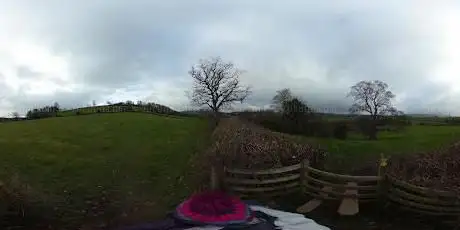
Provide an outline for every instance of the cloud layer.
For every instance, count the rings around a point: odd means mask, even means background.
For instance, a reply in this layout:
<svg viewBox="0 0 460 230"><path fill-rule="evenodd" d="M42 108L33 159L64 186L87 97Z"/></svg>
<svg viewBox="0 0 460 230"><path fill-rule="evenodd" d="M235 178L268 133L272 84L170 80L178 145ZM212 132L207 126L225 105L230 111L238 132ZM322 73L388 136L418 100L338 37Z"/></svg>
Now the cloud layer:
<svg viewBox="0 0 460 230"><path fill-rule="evenodd" d="M84 106L94 100L99 103L122 100L150 100L181 110L189 105L184 92L190 85L189 68L201 58L218 55L247 71L242 80L253 87L253 95L245 106L266 106L276 90L287 86L314 107L340 111L346 109L350 102L345 97L349 87L357 81L378 79L387 82L397 97L395 104L405 112L428 113L442 112L460 115L460 78L456 76L460 71L460 5L453 1L434 2L426 1L387 1L379 2L360 0L323 3L316 1L193 1L150 1L146 0L118 1L105 0L95 1L84 0L78 1L50 0L34 1L20 0L14 1L0 0L0 116L15 111L23 113L28 109L57 101L64 107Z"/></svg>

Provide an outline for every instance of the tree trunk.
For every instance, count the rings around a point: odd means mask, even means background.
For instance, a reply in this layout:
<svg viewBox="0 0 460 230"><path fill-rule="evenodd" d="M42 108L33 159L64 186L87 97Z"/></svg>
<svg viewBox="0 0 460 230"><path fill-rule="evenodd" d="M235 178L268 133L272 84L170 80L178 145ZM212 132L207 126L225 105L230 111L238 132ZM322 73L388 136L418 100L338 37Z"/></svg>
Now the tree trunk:
<svg viewBox="0 0 460 230"><path fill-rule="evenodd" d="M369 140L377 140L377 135L378 131L377 126L377 121L374 119L370 122L369 127Z"/></svg>
<svg viewBox="0 0 460 230"><path fill-rule="evenodd" d="M219 112L217 111L213 111L213 113L212 120L214 128L217 127L218 124L220 119L219 114Z"/></svg>

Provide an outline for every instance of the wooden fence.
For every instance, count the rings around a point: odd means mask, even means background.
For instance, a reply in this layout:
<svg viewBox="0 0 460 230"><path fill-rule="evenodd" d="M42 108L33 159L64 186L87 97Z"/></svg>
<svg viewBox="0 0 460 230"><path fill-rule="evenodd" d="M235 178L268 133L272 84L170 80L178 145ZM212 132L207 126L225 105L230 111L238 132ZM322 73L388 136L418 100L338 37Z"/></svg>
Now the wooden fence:
<svg viewBox="0 0 460 230"><path fill-rule="evenodd" d="M361 176L345 175L328 172L311 167L307 161L286 167L264 170L233 169L223 168L223 177L217 179L213 170L213 180L215 185L217 180L221 181L223 188L243 197L270 197L286 195L298 191L308 195L313 199L298 208L298 212L305 213L313 210L327 200L340 201L338 212L342 215L353 215L359 212L359 203L381 200L388 200L404 209L418 213L436 216L448 216L456 218L460 216L460 198L457 194L450 192L433 190L413 185L386 175L379 169L379 175L371 176ZM381 166L386 166L386 161Z"/></svg>
<svg viewBox="0 0 460 230"><path fill-rule="evenodd" d="M301 180L301 170L304 168L300 162L299 164L297 164L285 167L266 170L256 170L230 169L224 168L223 188L244 197L269 197L292 193L296 191L300 188Z"/></svg>
<svg viewBox="0 0 460 230"><path fill-rule="evenodd" d="M387 175L386 177L388 184L386 196L388 200L400 206L401 208L412 212L431 216L447 218L454 222L460 219L460 197L456 194L452 192L435 190L424 187L416 186Z"/></svg>
<svg viewBox="0 0 460 230"><path fill-rule="evenodd" d="M302 187L303 192L314 198L297 209L298 212L305 213L312 211L316 208L325 200L334 200L341 201L338 210L341 215L353 215L359 212L359 203L364 202L375 201L379 196L379 182L381 181L381 177L377 176L359 176L345 175L328 172L313 168L306 164L306 168Z"/></svg>

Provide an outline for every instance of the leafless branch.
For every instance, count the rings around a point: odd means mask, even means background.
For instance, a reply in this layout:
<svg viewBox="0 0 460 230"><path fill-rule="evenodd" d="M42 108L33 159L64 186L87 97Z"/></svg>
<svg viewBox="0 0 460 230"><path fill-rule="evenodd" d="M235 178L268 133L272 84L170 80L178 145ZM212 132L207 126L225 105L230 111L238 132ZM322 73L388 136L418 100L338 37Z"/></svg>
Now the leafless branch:
<svg viewBox="0 0 460 230"><path fill-rule="evenodd" d="M351 87L348 97L352 97L355 103L351 106L350 111L355 113L358 112L365 112L369 113L374 120L383 115L390 114L394 114L397 110L392 105L391 101L395 96L392 92L388 90L388 85L381 81L376 80L374 81L361 81Z"/></svg>
<svg viewBox="0 0 460 230"><path fill-rule="evenodd" d="M200 60L200 63L191 67L189 73L193 79L192 91L188 94L191 101L194 105L201 106L205 105L212 109L216 114L220 111L222 107L227 107L238 101L242 103L251 93L250 86L242 86L239 78L243 71L235 67L233 63L229 62L224 62L219 56L204 60Z"/></svg>

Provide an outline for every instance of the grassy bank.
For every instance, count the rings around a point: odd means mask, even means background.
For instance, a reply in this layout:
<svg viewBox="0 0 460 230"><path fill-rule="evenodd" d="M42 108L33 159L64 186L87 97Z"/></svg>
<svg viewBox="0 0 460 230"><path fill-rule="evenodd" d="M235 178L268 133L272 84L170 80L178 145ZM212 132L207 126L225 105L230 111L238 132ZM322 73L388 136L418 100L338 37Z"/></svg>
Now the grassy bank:
<svg viewBox="0 0 460 230"><path fill-rule="evenodd" d="M429 151L446 145L455 141L460 140L460 126L426 126L415 125L407 127L406 131L398 132L380 132L378 136L378 140L372 141L361 135L352 135L346 140L315 138L305 138L306 141L317 144L329 152L328 163L328 167L335 169L339 169L342 171L352 170L363 166L378 159L381 152L387 156L393 156L401 154L412 154L416 152L420 152Z"/></svg>
<svg viewBox="0 0 460 230"><path fill-rule="evenodd" d="M68 225L86 222L116 219L123 216L127 219L134 216L139 217L143 215L150 218L162 215L190 192L193 188L187 180L190 158L197 152L203 149L207 144L209 132L206 121L198 118L177 118L138 113L117 113L113 114L98 114L86 116L75 116L9 123L0 125L0 180L22 186L26 184L32 200L51 208L51 215L65 221Z"/></svg>

